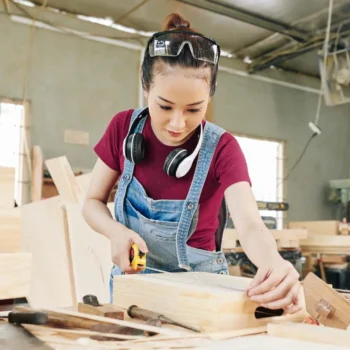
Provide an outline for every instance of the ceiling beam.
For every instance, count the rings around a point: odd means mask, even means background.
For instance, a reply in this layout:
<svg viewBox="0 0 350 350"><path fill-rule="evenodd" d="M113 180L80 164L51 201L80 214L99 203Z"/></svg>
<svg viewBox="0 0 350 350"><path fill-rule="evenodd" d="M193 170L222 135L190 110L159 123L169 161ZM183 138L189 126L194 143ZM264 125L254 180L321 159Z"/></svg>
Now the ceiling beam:
<svg viewBox="0 0 350 350"><path fill-rule="evenodd" d="M303 31L297 29L287 24L276 21L250 12L236 7L230 6L216 2L212 0L175 0L177 1L189 5L204 9L214 13L218 14L253 25L259 27L266 29L273 32L277 32L287 36L299 42L304 42L310 39L310 35Z"/></svg>
<svg viewBox="0 0 350 350"><path fill-rule="evenodd" d="M301 44L294 48L290 47L284 47L274 51L268 53L253 60L248 69L249 73L255 73L263 70L272 66L276 66L286 61L304 54L311 51L321 49L324 44L324 36L322 36L317 39L313 39L308 42ZM329 45L330 45L341 39L350 35L350 22L342 26L342 30L338 33L331 33L332 35L329 41Z"/></svg>

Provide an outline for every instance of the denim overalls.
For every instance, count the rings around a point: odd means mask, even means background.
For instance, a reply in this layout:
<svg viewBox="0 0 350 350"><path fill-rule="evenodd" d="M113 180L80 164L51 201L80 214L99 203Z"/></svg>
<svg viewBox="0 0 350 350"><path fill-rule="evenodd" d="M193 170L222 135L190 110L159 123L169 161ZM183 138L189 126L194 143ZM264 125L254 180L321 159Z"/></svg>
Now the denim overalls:
<svg viewBox="0 0 350 350"><path fill-rule="evenodd" d="M171 272L198 271L224 274L228 274L228 267L226 259L221 249L222 236L227 220L227 211L226 204L223 198L219 218L220 225L216 233L216 251L212 252L191 247L185 244L194 231L198 222L199 200L216 147L224 130L214 124L206 122L204 130L203 141L199 154L193 179L186 200L154 200L148 197L143 187L133 175L135 164L125 158L124 169L120 179L115 199L115 216L116 220L139 234L146 243L149 251L147 255L147 266ZM111 299L113 294L113 276L123 273L115 264L111 272L110 289ZM134 132L142 132L147 116L139 122ZM132 113L131 124L142 109L137 109ZM139 273L154 273L147 269Z"/></svg>

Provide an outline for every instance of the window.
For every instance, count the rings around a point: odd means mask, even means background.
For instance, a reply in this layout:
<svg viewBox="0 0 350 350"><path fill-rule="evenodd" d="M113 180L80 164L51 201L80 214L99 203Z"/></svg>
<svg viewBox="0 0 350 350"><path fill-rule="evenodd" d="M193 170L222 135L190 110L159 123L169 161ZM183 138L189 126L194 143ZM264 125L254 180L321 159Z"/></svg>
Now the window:
<svg viewBox="0 0 350 350"><path fill-rule="evenodd" d="M284 143L282 142L259 139L249 137L235 136L235 137L239 143L246 158L252 183L252 190L257 201L265 201L274 202L283 201L283 185L282 181L283 175L283 149ZM265 216L274 217L277 221L277 229L283 228L283 212L279 211L269 211L260 210L261 216Z"/></svg>
<svg viewBox="0 0 350 350"><path fill-rule="evenodd" d="M0 101L0 166L8 167L12 167L16 169L15 176L15 192L14 197L17 203L21 204L21 198L20 194L21 188L19 185L21 184L20 177L20 146L21 130L20 125L24 115L24 106L20 104L10 103Z"/></svg>

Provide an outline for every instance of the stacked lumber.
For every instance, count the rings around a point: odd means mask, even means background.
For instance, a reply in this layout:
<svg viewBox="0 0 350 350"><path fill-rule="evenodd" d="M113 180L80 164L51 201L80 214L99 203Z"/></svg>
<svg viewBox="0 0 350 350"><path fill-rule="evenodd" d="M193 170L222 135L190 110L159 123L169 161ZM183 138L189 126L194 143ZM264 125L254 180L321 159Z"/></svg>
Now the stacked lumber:
<svg viewBox="0 0 350 350"><path fill-rule="evenodd" d="M67 158L65 156L46 160L46 165L58 190L59 195L48 199L42 199L19 207L21 230L22 250L33 255L31 289L28 300L33 308L75 308L85 294L95 294L101 302L109 302L109 279L112 262L109 242L106 238L92 230L82 218L81 207L89 182L91 174L75 176Z"/></svg>
<svg viewBox="0 0 350 350"><path fill-rule="evenodd" d="M303 252L318 254L350 254L350 235L340 235L339 228L339 221L333 220L325 220L323 221L297 221L289 223L288 227L292 229L306 229L308 232L308 238L303 240L300 244Z"/></svg>
<svg viewBox="0 0 350 350"><path fill-rule="evenodd" d="M273 235L277 243L278 249L294 249L299 248L301 240L305 240L308 236L308 231L303 228L292 228L290 229L279 229L281 230L275 229L269 230ZM223 250L232 250L239 251L242 249L238 247L239 238L236 229L225 229L223 239Z"/></svg>
<svg viewBox="0 0 350 350"><path fill-rule="evenodd" d="M20 216L19 209L14 207L15 179L15 168L10 168L0 167L0 282L0 300L3 300L26 297L29 293L31 280L31 254L21 252Z"/></svg>

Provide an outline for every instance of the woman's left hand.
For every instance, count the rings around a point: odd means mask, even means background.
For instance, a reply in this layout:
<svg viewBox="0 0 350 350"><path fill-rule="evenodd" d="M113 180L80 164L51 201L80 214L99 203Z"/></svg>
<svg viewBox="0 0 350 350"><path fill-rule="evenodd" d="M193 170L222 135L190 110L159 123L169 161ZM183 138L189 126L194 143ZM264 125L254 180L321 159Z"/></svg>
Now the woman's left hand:
<svg viewBox="0 0 350 350"><path fill-rule="evenodd" d="M291 314L300 311L302 307L299 293L300 289L299 274L291 263L279 256L269 261L267 261L265 265L259 267L257 273L248 288L247 293L250 300L258 302L262 306L271 309L278 309L283 308L285 312Z"/></svg>

